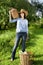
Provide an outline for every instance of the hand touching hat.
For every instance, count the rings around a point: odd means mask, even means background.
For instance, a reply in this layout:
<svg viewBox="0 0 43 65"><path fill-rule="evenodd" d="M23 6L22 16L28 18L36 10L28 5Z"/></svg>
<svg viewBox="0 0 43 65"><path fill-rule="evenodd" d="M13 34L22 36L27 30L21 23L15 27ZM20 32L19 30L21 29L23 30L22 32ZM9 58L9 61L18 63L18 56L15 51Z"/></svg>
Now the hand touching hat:
<svg viewBox="0 0 43 65"><path fill-rule="evenodd" d="M18 18L19 16L17 9L13 8L10 10L10 12L13 18Z"/></svg>

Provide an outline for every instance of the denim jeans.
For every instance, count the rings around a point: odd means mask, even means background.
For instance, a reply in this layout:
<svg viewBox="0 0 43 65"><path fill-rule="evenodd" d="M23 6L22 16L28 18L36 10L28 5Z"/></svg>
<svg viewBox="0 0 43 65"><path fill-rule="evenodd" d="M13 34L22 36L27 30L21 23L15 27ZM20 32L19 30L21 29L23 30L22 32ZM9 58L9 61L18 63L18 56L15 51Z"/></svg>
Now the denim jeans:
<svg viewBox="0 0 43 65"><path fill-rule="evenodd" d="M25 50L25 44L27 36L27 33L25 32L21 32L16 34L16 39L15 44L13 48L12 55L12 59L14 60L16 52L16 50L18 46L20 39L21 37L22 39L22 52L26 51Z"/></svg>

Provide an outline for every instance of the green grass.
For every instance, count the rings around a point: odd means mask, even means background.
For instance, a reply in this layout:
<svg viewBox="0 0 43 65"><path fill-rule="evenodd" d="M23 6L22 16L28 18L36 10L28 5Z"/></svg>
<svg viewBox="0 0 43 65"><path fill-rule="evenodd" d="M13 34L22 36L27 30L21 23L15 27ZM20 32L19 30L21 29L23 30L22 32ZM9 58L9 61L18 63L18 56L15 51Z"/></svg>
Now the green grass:
<svg viewBox="0 0 43 65"><path fill-rule="evenodd" d="M19 47L17 49L16 55L16 59L12 62L10 61L12 49L14 44L16 33L15 34L15 29L11 29L9 30L4 30L0 31L0 65L17 65L18 64L19 65L20 64L19 51L21 49L19 44ZM29 39L26 43L26 51L31 52L34 54L34 61L33 65L43 65L43 29L42 28L38 28L34 26L30 26L29 29Z"/></svg>

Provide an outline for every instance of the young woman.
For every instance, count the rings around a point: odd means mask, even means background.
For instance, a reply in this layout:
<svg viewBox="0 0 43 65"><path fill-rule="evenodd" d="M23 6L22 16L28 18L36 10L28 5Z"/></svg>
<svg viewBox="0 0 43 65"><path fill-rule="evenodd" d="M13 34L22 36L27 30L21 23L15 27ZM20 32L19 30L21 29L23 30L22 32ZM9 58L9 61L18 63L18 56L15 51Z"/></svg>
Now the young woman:
<svg viewBox="0 0 43 65"><path fill-rule="evenodd" d="M13 48L11 60L12 62L15 58L16 50L18 46L20 39L21 37L22 39L22 52L26 51L25 50L25 44L28 33L28 20L26 18L26 13L25 12L21 10L22 11L18 14L20 14L20 18L14 19L12 21L11 16L10 10L9 13L9 21L12 22L17 22L16 33L16 39L15 44Z"/></svg>

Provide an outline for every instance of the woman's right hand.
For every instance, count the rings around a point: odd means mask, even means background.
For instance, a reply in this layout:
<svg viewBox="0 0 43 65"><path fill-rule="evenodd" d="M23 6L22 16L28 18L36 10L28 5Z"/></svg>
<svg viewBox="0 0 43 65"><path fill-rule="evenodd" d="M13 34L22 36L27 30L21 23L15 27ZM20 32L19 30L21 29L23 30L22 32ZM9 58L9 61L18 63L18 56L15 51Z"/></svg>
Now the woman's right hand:
<svg viewBox="0 0 43 65"><path fill-rule="evenodd" d="M11 14L11 11L9 11L9 14Z"/></svg>

